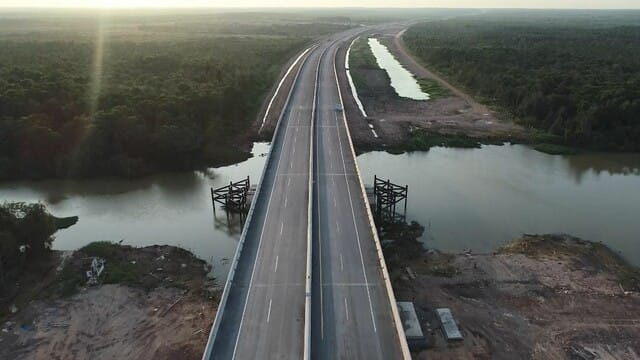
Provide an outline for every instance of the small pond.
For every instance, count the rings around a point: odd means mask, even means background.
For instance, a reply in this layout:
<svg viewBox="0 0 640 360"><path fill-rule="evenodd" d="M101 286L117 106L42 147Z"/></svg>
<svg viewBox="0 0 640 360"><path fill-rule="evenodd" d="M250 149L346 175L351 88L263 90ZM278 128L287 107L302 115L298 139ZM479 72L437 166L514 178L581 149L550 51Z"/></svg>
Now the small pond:
<svg viewBox="0 0 640 360"><path fill-rule="evenodd" d="M391 84L398 96L416 100L429 100L429 95L421 90L421 88L414 76L400 64L398 60L390 53L388 49L375 38L370 38L368 42L380 68L384 69L390 77Z"/></svg>

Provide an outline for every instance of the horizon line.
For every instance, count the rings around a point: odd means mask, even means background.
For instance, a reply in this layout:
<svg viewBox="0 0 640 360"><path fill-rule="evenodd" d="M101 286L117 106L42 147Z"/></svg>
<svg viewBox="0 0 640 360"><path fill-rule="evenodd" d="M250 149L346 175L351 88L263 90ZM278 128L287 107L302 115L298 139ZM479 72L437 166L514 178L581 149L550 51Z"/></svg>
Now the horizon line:
<svg viewBox="0 0 640 360"><path fill-rule="evenodd" d="M296 6L292 7L276 6L223 6L225 5L197 6L122 6L115 7L93 6L67 6L63 5L57 6L26 5L24 6L0 5L0 10L192 10L205 9L210 10L221 9L228 10L232 9L243 10L304 10L321 9L325 10L329 9L344 10L348 9L403 10L417 9L422 10L432 9L437 10L463 10L467 9L472 10L578 10L611 11L621 10L632 11L640 11L640 6L637 8L621 8L583 7L579 8L573 7L449 7L409 6L405 7L367 6Z"/></svg>

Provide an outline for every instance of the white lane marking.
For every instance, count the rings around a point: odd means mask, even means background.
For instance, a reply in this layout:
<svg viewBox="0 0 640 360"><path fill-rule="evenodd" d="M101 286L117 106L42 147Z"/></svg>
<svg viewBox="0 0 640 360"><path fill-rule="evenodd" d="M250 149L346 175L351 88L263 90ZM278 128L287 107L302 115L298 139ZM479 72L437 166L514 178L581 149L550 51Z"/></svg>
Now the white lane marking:
<svg viewBox="0 0 640 360"><path fill-rule="evenodd" d="M267 316L267 323L269 323L270 319L271 310L272 306L272 299L270 299L269 304Z"/></svg>
<svg viewBox="0 0 640 360"><path fill-rule="evenodd" d="M279 256L276 256L276 258L274 272L277 272L279 259Z"/></svg>
<svg viewBox="0 0 640 360"><path fill-rule="evenodd" d="M341 253L340 255L340 261L341 271L345 271L344 270L343 256Z"/></svg>
<svg viewBox="0 0 640 360"><path fill-rule="evenodd" d="M340 227L338 222L336 220L336 224L337 232L340 233Z"/></svg>
<svg viewBox="0 0 640 360"><path fill-rule="evenodd" d="M355 214L352 197L348 180L348 178L346 175L346 165L343 148L341 137L338 131L338 138L341 157L343 165L343 170L345 174L344 178L348 194L354 228L360 256L361 263L364 279L365 284L368 284L368 280L366 272L360 238L357 226ZM366 290L369 303L371 316L374 332L377 333L377 329L375 319L371 297L370 293L369 286L366 286ZM343 111L343 120L346 122L344 119L345 115Z"/></svg>
<svg viewBox="0 0 640 360"><path fill-rule="evenodd" d="M297 148L293 147L292 154L293 156L295 153L295 149Z"/></svg>
<svg viewBox="0 0 640 360"><path fill-rule="evenodd" d="M275 182L277 179L277 175L274 179L274 183L271 189L267 206L265 217L262 225L262 229L260 234L258 247L254 263L246 298L241 317L241 319L236 337L234 348L232 355L232 359L235 359L243 327L246 311L251 293L251 289L253 285L254 276L257 268L257 264L262 246L263 242L262 241L267 221L269 217L269 213L270 205L272 201L275 188ZM278 174L280 166L286 145L287 136L289 127L288 123L291 117L287 117L287 126L285 126L285 131L283 143L276 167L275 173Z"/></svg>
<svg viewBox="0 0 640 360"><path fill-rule="evenodd" d="M347 322L349 319L349 313L348 308L347 299L345 296L344 301L345 305L346 317Z"/></svg>
<svg viewBox="0 0 640 360"><path fill-rule="evenodd" d="M286 194L285 197L284 207L286 208L288 203L288 194Z"/></svg>
<svg viewBox="0 0 640 360"><path fill-rule="evenodd" d="M280 234L281 236L283 232L283 221L281 221Z"/></svg>
<svg viewBox="0 0 640 360"><path fill-rule="evenodd" d="M289 187L291 182L291 178L288 178L287 185L287 187Z"/></svg>
<svg viewBox="0 0 640 360"><path fill-rule="evenodd" d="M320 67L321 62L324 51L323 51L317 64L314 94L314 99L312 109L312 119L315 119L318 84ZM320 275L320 284L324 283L323 282L322 247L322 237L321 226L318 226L318 244ZM321 334L321 340L324 341L324 316L323 293L323 286L320 286L320 308L321 316L320 320ZM315 132L316 139L315 143L316 151L316 155L319 151L320 130ZM320 200L317 203L317 212L318 224L321 224ZM319 173L319 161L313 161L316 168L316 173ZM316 180L316 188L319 194L320 191L320 180ZM312 125L319 125L313 121L312 121Z"/></svg>
<svg viewBox="0 0 640 360"><path fill-rule="evenodd" d="M290 164L290 170L292 168L293 164L293 159L291 159Z"/></svg>
<svg viewBox="0 0 640 360"><path fill-rule="evenodd" d="M334 207L337 207L337 203L335 195L333 197Z"/></svg>

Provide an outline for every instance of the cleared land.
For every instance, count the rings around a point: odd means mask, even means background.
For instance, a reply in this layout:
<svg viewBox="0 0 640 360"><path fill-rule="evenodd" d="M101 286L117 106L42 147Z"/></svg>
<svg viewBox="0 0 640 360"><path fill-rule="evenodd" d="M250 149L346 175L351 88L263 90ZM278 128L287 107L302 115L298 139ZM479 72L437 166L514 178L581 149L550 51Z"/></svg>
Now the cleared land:
<svg viewBox="0 0 640 360"><path fill-rule="evenodd" d="M409 258L399 252L392 256L397 261L391 276L398 299L415 302L423 329L434 347L413 355L418 359L639 359L640 348L640 271L627 265L619 257L602 245L563 235L532 236L517 240L492 254L445 254L431 251ZM441 307L450 307L464 337L462 342L446 343L432 310Z"/></svg>
<svg viewBox="0 0 640 360"><path fill-rule="evenodd" d="M212 301L209 290L212 285L207 277L208 268L204 261L197 259L187 251L167 246L136 248L99 243L94 243L74 253L56 253L57 264L36 282L22 283L23 293L30 294L30 298L17 304L17 313L4 317L0 324L0 359L83 359L87 358L174 359L200 359L216 310L216 301ZM84 272L89 269L92 256L99 256L107 260L104 273L100 276L98 285L87 287Z"/></svg>

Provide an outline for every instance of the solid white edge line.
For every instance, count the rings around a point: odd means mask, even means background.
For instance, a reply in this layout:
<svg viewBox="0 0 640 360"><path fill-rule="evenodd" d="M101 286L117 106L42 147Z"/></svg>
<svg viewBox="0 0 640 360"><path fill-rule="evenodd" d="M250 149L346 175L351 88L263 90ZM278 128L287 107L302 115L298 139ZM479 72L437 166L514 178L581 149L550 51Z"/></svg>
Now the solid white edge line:
<svg viewBox="0 0 640 360"><path fill-rule="evenodd" d="M307 233L307 269L305 287L305 294L306 298L305 305L304 349L303 360L309 360L311 356L311 327L312 287L312 272L313 268L312 264L313 254L313 193L314 155L314 130L318 84L320 64L326 51L326 47L320 55L318 60L318 64L316 68L316 76L314 86L314 92L310 125L309 163L308 196L308 207L307 222L308 226Z"/></svg>
<svg viewBox="0 0 640 360"><path fill-rule="evenodd" d="M261 125L257 133L260 134L265 124L270 110L273 103L279 92L281 87L286 79L290 73L295 67L299 61L312 47L308 47L303 53L298 56L288 69L281 79L272 97L269 102L261 123Z"/></svg>

